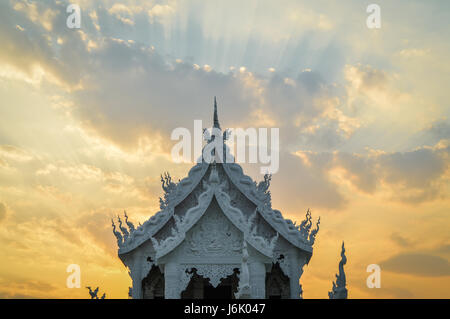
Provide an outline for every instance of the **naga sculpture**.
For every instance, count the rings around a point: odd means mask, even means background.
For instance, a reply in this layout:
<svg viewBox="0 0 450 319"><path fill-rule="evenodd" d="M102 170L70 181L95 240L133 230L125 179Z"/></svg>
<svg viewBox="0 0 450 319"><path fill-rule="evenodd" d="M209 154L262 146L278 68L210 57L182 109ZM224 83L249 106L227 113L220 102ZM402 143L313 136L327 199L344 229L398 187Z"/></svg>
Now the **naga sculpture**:
<svg viewBox="0 0 450 319"><path fill-rule="evenodd" d="M125 221L128 227L129 227L130 233L134 232L135 231L135 227L133 223L128 220L128 217L126 211L124 211Z"/></svg>
<svg viewBox="0 0 450 319"><path fill-rule="evenodd" d="M122 234L118 231L116 230L116 226L113 220L114 219L111 219L113 230L113 232L117 240L118 245L121 246L123 241L123 239Z"/></svg>
<svg viewBox="0 0 450 319"><path fill-rule="evenodd" d="M345 251L344 242L342 244L341 256L341 260L339 263L339 274L336 274L336 282L333 282L332 291L328 293L329 297L329 299L347 299L346 277L344 270L344 265L346 264L347 260L347 259L345 255Z"/></svg>
<svg viewBox="0 0 450 319"><path fill-rule="evenodd" d="M123 235L124 239L125 242L128 239L129 235L129 233L126 227L123 226L122 223L120 216L118 216L119 228L121 231Z"/></svg>

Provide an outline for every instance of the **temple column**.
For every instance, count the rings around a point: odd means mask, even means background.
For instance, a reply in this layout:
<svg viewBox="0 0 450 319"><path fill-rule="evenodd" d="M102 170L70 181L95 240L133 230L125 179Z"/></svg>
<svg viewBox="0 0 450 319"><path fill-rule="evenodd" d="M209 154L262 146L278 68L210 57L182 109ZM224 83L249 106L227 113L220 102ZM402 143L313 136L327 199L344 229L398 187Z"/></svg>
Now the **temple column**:
<svg viewBox="0 0 450 319"><path fill-rule="evenodd" d="M135 299L141 299L143 298L142 293L142 280L140 280L140 275L138 276L133 276L132 283L132 298Z"/></svg>
<svg viewBox="0 0 450 319"><path fill-rule="evenodd" d="M293 274L290 279L290 298L293 299L300 299L300 288L298 272L297 271L297 275Z"/></svg>
<svg viewBox="0 0 450 319"><path fill-rule="evenodd" d="M301 267L300 266L299 259L297 251L292 251L290 255L289 253L290 276L290 281L289 279L290 287L290 298L293 299L299 299L300 297L300 287L299 280L303 271Z"/></svg>
<svg viewBox="0 0 450 319"><path fill-rule="evenodd" d="M180 284L180 274L178 270L178 266L175 262L170 262L165 265L164 269L165 287L165 299L180 299L181 295L179 284Z"/></svg>
<svg viewBox="0 0 450 319"><path fill-rule="evenodd" d="M131 294L133 299L141 299L143 298L142 293L142 289L141 268L141 264L139 261L139 256L134 256L133 260L130 262L129 267L130 273L132 280L132 289Z"/></svg>
<svg viewBox="0 0 450 319"><path fill-rule="evenodd" d="M249 264L250 281L251 293L251 299L265 299L265 280L266 274L265 265L261 262L256 261Z"/></svg>
<svg viewBox="0 0 450 319"><path fill-rule="evenodd" d="M300 256L297 251L294 251L290 257L290 291L291 299L301 299L302 297L301 285L300 285L299 281L303 273L303 268L305 263L305 259L304 256Z"/></svg>

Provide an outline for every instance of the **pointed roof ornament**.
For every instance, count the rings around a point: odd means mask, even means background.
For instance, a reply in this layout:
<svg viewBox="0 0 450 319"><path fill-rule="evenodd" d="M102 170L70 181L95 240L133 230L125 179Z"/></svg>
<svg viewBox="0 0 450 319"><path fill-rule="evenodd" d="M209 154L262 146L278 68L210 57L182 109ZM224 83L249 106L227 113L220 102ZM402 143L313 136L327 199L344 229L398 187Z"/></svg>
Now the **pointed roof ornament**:
<svg viewBox="0 0 450 319"><path fill-rule="evenodd" d="M214 113L213 124L213 128L216 128L221 129L220 126L219 119L218 121L217 107L216 96L214 96Z"/></svg>
<svg viewBox="0 0 450 319"><path fill-rule="evenodd" d="M219 183L219 178L218 173L216 169L216 161L214 161L212 165L212 169L210 174L209 181L211 183Z"/></svg>
<svg viewBox="0 0 450 319"><path fill-rule="evenodd" d="M339 263L339 274L336 274L336 280L333 284L332 290L333 291L329 292L328 291L329 299L347 299L348 293L348 291L346 287L346 277L344 269L344 265L346 264L347 260L346 256L345 255L345 251L344 242L342 242L341 256L341 260Z"/></svg>

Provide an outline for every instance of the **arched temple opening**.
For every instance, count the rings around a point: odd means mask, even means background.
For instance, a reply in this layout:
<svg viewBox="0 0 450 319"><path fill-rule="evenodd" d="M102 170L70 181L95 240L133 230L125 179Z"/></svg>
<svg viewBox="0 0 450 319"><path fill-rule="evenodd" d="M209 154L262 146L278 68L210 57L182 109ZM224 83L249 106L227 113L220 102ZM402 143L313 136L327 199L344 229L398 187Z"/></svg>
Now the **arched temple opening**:
<svg viewBox="0 0 450 319"><path fill-rule="evenodd" d="M143 279L142 283L143 295L143 299L164 299L165 294L164 293L165 283L164 276L160 270L158 266L153 266L147 276Z"/></svg>
<svg viewBox="0 0 450 319"><path fill-rule="evenodd" d="M220 283L216 288L212 286L209 280L197 274L194 268L194 273L187 287L181 294L181 299L234 299L238 288L239 280L238 275L240 270L235 269L233 274L227 277L222 279Z"/></svg>
<svg viewBox="0 0 450 319"><path fill-rule="evenodd" d="M289 279L283 272L280 267L279 262L273 264L270 272L266 274L266 299L286 299L290 298L290 283Z"/></svg>

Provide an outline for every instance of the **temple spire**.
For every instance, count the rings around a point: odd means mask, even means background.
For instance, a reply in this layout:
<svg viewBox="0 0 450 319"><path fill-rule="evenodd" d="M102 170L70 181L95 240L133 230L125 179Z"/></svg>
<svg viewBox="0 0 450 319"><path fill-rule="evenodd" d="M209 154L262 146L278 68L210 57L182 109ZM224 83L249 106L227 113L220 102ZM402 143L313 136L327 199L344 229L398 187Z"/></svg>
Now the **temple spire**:
<svg viewBox="0 0 450 319"><path fill-rule="evenodd" d="M347 299L348 293L348 291L346 287L346 277L344 269L344 265L346 264L347 260L346 256L345 255L345 251L344 242L342 243L341 256L341 260L339 263L339 274L336 274L336 279L335 283L333 280L332 292L328 292L329 298L330 299Z"/></svg>
<svg viewBox="0 0 450 319"><path fill-rule="evenodd" d="M213 127L216 128L221 129L220 126L219 120L218 119L217 108L216 95L214 98L214 110Z"/></svg>

